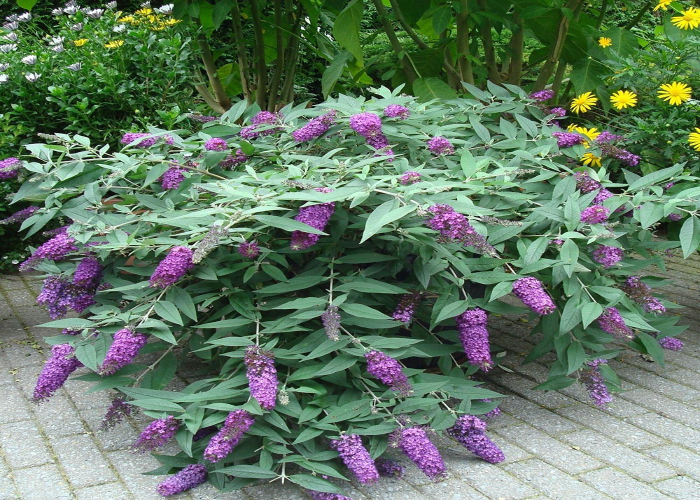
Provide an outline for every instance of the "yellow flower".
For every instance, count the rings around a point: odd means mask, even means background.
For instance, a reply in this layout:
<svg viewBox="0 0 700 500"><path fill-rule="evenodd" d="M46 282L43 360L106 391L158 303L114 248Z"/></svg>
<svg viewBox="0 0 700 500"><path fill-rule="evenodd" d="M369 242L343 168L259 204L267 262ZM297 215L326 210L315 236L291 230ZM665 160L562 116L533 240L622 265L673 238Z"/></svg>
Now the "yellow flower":
<svg viewBox="0 0 700 500"><path fill-rule="evenodd" d="M110 49L114 49L120 47L124 44L124 40L113 40L104 45L104 47Z"/></svg>
<svg viewBox="0 0 700 500"><path fill-rule="evenodd" d="M162 23L160 23L155 25L154 25L149 28L152 31L161 31L165 29L166 27L166 25Z"/></svg>
<svg viewBox="0 0 700 500"><path fill-rule="evenodd" d="M86 44L89 40L85 38L81 38L83 39L80 39L73 41L73 44L78 47L80 47Z"/></svg>
<svg viewBox="0 0 700 500"><path fill-rule="evenodd" d="M690 132L688 140L690 144L696 151L700 151L700 128L695 128L695 132Z"/></svg>
<svg viewBox="0 0 700 500"><path fill-rule="evenodd" d="M172 18L162 22L166 25L169 26L173 26L183 21L179 19L172 19Z"/></svg>
<svg viewBox="0 0 700 500"><path fill-rule="evenodd" d="M583 135L589 139L591 140L595 140L600 134L600 132L598 132L597 128L592 128L588 129L582 126L575 126L572 131L577 132Z"/></svg>
<svg viewBox="0 0 700 500"><path fill-rule="evenodd" d="M654 11L661 9L665 10L664 11L668 10L668 8L672 2L674 0L658 0L659 2L655 8L654 7Z"/></svg>
<svg viewBox="0 0 700 500"><path fill-rule="evenodd" d="M612 46L612 39L607 37L600 37L598 41L598 43L600 47L605 48Z"/></svg>
<svg viewBox="0 0 700 500"><path fill-rule="evenodd" d="M615 109L620 110L624 109L626 107L632 107L636 106L637 102L637 95L631 91L623 90L619 90L611 95L610 100L611 103Z"/></svg>
<svg viewBox="0 0 700 500"><path fill-rule="evenodd" d="M688 10L681 12L681 16L673 16L670 22L679 28L685 30L697 28L700 24L700 9L691 6Z"/></svg>
<svg viewBox="0 0 700 500"><path fill-rule="evenodd" d="M692 89L686 84L678 82L673 82L670 84L663 84L659 87L662 89L658 92L658 97L669 102L672 105L679 105L690 99Z"/></svg>
<svg viewBox="0 0 700 500"><path fill-rule="evenodd" d="M143 16L147 16L153 13L153 10L149 8L143 8L138 10L133 14Z"/></svg>
<svg viewBox="0 0 700 500"><path fill-rule="evenodd" d="M586 112L590 110L597 103L598 99L590 92L586 92L574 98L571 105L571 109L576 113Z"/></svg>
<svg viewBox="0 0 700 500"><path fill-rule="evenodd" d="M129 15L127 16L122 17L117 20L121 23L132 23L136 22L136 20L133 16Z"/></svg>
<svg viewBox="0 0 700 500"><path fill-rule="evenodd" d="M601 157L596 156L592 153L585 153L581 159L582 163L586 166L597 167L602 167L601 161Z"/></svg>

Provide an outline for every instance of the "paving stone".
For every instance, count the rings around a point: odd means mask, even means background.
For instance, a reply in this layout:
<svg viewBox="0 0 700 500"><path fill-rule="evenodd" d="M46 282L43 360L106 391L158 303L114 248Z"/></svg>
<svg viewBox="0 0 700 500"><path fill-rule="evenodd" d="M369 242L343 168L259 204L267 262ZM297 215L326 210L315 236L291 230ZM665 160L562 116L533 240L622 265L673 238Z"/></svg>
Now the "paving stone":
<svg viewBox="0 0 700 500"><path fill-rule="evenodd" d="M646 389L636 389L628 392L621 393L619 397L632 401L647 408L654 410L659 414L685 424L696 429L700 429L700 410L690 406L668 398L657 392Z"/></svg>
<svg viewBox="0 0 700 500"><path fill-rule="evenodd" d="M0 424L2 424L31 419L31 414L29 410L29 404L18 388L14 385L7 385L2 388L2 411L0 411Z"/></svg>
<svg viewBox="0 0 700 500"><path fill-rule="evenodd" d="M36 344L32 341L26 341L26 345L19 345L13 342L2 349L0 354L3 358L2 360L3 366L16 369L32 365L44 366L45 358L43 353L45 346L40 346L37 344L37 349L31 346Z"/></svg>
<svg viewBox="0 0 700 500"><path fill-rule="evenodd" d="M663 439L613 416L608 415L605 411L595 408L579 406L575 406L558 410L559 413L599 432L636 450L659 445L663 443Z"/></svg>
<svg viewBox="0 0 700 500"><path fill-rule="evenodd" d="M111 483L78 489L75 493L78 500L97 500L101 499L118 500L132 500L134 498L128 491L122 483Z"/></svg>
<svg viewBox="0 0 700 500"><path fill-rule="evenodd" d="M455 479L449 479L444 481L418 486L417 489L427 498L446 500L463 500L468 498L470 500L487 500L488 498L478 492L461 480ZM381 482L379 486L381 487Z"/></svg>
<svg viewBox="0 0 700 500"><path fill-rule="evenodd" d="M519 426L499 430L499 434L514 442L519 446L539 458L571 474L594 469L602 465L599 461L578 451L573 449L568 445L549 436L529 426Z"/></svg>
<svg viewBox="0 0 700 500"><path fill-rule="evenodd" d="M676 370L664 372L662 376L687 386L691 387L697 390L700 390L700 377L698 377L698 373L697 369L691 370L682 368Z"/></svg>
<svg viewBox="0 0 700 500"><path fill-rule="evenodd" d="M53 437L59 437L77 434L85 433L86 430L77 411L73 407L67 397L61 393L56 393L48 401L33 406L32 411L45 433Z"/></svg>
<svg viewBox="0 0 700 500"><path fill-rule="evenodd" d="M15 372L15 380L17 385L26 399L31 401L38 377L44 366L43 364L34 364L18 368L12 370ZM63 394L63 390L59 389L55 394L58 395Z"/></svg>
<svg viewBox="0 0 700 500"><path fill-rule="evenodd" d="M681 471L697 480L700 480L700 455L675 445L668 445L646 451L648 454L668 464L678 470Z"/></svg>
<svg viewBox="0 0 700 500"><path fill-rule="evenodd" d="M523 421L552 435L581 429L581 425L568 419L562 417L551 411L518 396L512 396L505 401L500 405L502 410ZM580 407L577 404L575 408Z"/></svg>
<svg viewBox="0 0 700 500"><path fill-rule="evenodd" d="M477 463L462 472L460 479L479 491L489 498L508 499L519 499L531 497L539 493L528 485L496 466L481 462L483 463Z"/></svg>
<svg viewBox="0 0 700 500"><path fill-rule="evenodd" d="M33 421L28 420L2 425L0 425L0 448L4 453L9 466L13 469L25 467L41 465L54 462L45 443L38 429Z"/></svg>
<svg viewBox="0 0 700 500"><path fill-rule="evenodd" d="M0 455L0 500L15 500L19 498L18 494L13 481L11 477L10 470L5 463Z"/></svg>
<svg viewBox="0 0 700 500"><path fill-rule="evenodd" d="M671 497L677 500L697 500L700 495L700 482L696 481L691 478L684 476L679 476L677 477L655 483L654 486Z"/></svg>
<svg viewBox="0 0 700 500"><path fill-rule="evenodd" d="M630 422L651 432L659 435L668 441L684 446L700 453L700 431L691 428L683 424L666 417L653 413L648 414L636 416L629 419Z"/></svg>
<svg viewBox="0 0 700 500"><path fill-rule="evenodd" d="M92 392L87 392L92 387L93 383L84 382L69 378L64 387L73 402L79 411L88 410L93 410L99 408L103 408L105 412L111 404L111 397L106 391Z"/></svg>
<svg viewBox="0 0 700 500"><path fill-rule="evenodd" d="M205 483L189 491L189 495L195 500L249 500L252 498L246 494L244 490L228 492L221 492L209 483Z"/></svg>
<svg viewBox="0 0 700 500"><path fill-rule="evenodd" d="M688 401L700 398L700 392L689 387L666 379L644 370L628 365L620 368L621 364L617 364L614 368L619 377L634 383L665 395L677 401Z"/></svg>
<svg viewBox="0 0 700 500"><path fill-rule="evenodd" d="M20 275L13 276L9 275L10 276L4 276L1 282L0 281L0 286L3 290L7 291L20 289L24 289L25 287L24 283Z"/></svg>
<svg viewBox="0 0 700 500"><path fill-rule="evenodd" d="M95 444L89 435L76 435L52 440L53 448L59 459L71 484L77 488L112 482L117 479L109 464Z"/></svg>
<svg viewBox="0 0 700 500"><path fill-rule="evenodd" d="M668 496L641 482L627 475L620 471L610 468L606 468L585 473L579 476L594 488L616 499L629 498L633 499L656 500L671 500Z"/></svg>
<svg viewBox="0 0 700 500"><path fill-rule="evenodd" d="M254 499L277 500L308 500L308 497L304 494L300 488L293 484L287 482L283 485L278 482L271 484L263 484L247 487L244 491L247 496Z"/></svg>
<svg viewBox="0 0 700 500"><path fill-rule="evenodd" d="M82 416L102 449L108 451L123 450L130 449L132 445L140 433L131 425L128 419L124 419L120 422L110 429L102 430L101 425L106 409L99 409L97 410L87 410L82 412Z"/></svg>
<svg viewBox="0 0 700 500"><path fill-rule="evenodd" d="M24 326L13 316L9 316L9 317L0 321L0 330L3 334L0 338L3 342L2 346L3 350L7 348L17 341L21 341L27 337L27 331Z"/></svg>
<svg viewBox="0 0 700 500"><path fill-rule="evenodd" d="M649 451L645 451L644 455L639 453L596 432L588 430L562 435L562 439L579 448L583 451L628 473L644 481L651 481L663 479L674 476L676 472L662 464L651 460L648 455Z"/></svg>
<svg viewBox="0 0 700 500"><path fill-rule="evenodd" d="M139 500L162 500L162 498L156 491L157 486L164 478L164 476L157 476L143 475L142 473L159 467L160 465L156 459L149 455L132 453L127 451L117 451L106 454L109 460L133 496Z"/></svg>
<svg viewBox="0 0 700 500"><path fill-rule="evenodd" d="M529 485L537 488L550 497L560 500L576 499L577 500L596 500L605 497L577 479L537 459L532 459L513 464L507 465L505 469Z"/></svg>
<svg viewBox="0 0 700 500"><path fill-rule="evenodd" d="M21 288L17 288L7 292L7 296L12 306L17 307L25 306L34 304L36 299L25 287Z"/></svg>
<svg viewBox="0 0 700 500"><path fill-rule="evenodd" d="M14 311L22 319L22 323L27 327L31 327L51 321L51 319L48 315L44 307L37 305L27 306L15 307Z"/></svg>
<svg viewBox="0 0 700 500"><path fill-rule="evenodd" d="M507 388L511 392L518 394L524 398L534 402L545 408L552 409L569 406L576 402L563 394L552 391L548 392L534 390L532 389L537 383L523 378L516 374L500 374L490 378L501 387Z"/></svg>
<svg viewBox="0 0 700 500"><path fill-rule="evenodd" d="M21 496L22 500L68 500L74 498L67 483L61 475L55 464L23 469L14 472L14 477Z"/></svg>

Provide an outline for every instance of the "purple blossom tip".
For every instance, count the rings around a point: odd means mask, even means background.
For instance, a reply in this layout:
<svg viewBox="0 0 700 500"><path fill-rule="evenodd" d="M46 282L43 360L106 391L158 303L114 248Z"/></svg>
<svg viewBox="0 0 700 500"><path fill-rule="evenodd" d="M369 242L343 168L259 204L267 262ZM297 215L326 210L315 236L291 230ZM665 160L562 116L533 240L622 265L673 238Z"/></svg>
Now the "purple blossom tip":
<svg viewBox="0 0 700 500"><path fill-rule="evenodd" d="M400 176L399 179L400 184L405 185L409 185L414 184L421 181L421 173L412 171L407 171Z"/></svg>
<svg viewBox="0 0 700 500"><path fill-rule="evenodd" d="M447 139L441 136L437 136L428 140L427 144L428 148L435 156L448 155L453 154L455 151L454 147L451 142Z"/></svg>
<svg viewBox="0 0 700 500"><path fill-rule="evenodd" d="M416 308L420 302L422 297L422 294L418 292L413 292L415 293L406 294L402 296L397 305L395 310L392 315L393 319L406 323L410 322L412 319Z"/></svg>
<svg viewBox="0 0 700 500"><path fill-rule="evenodd" d="M150 285L156 287L164 289L180 280L188 271L194 267L192 259L193 255L193 251L187 247L181 246L176 246L171 249L168 254L159 264L150 279Z"/></svg>
<svg viewBox="0 0 700 500"><path fill-rule="evenodd" d="M619 312L615 307L608 307L597 319L598 324L602 330L616 338L622 340L632 340L635 336L634 332L628 327Z"/></svg>
<svg viewBox="0 0 700 500"><path fill-rule="evenodd" d="M195 464L187 466L158 485L157 492L162 496L167 497L181 493L191 489L205 482L207 478L207 471L205 465Z"/></svg>
<svg viewBox="0 0 700 500"><path fill-rule="evenodd" d="M295 220L306 224L318 230L323 231L328 223L335 210L335 202L329 202L300 208ZM316 243L319 239L321 235L299 231L294 231L291 236L290 247L293 250L302 250L308 248ZM317 191L324 188L318 188Z"/></svg>
<svg viewBox="0 0 700 500"><path fill-rule="evenodd" d="M0 180L6 180L10 179L15 178L19 175L19 169L21 166L21 160L14 157L10 157L0 161Z"/></svg>
<svg viewBox="0 0 700 500"><path fill-rule="evenodd" d="M613 399L605 383L599 368L600 364L607 364L606 359L597 359L586 362L587 369L582 372L581 379L595 405L604 408L613 400Z"/></svg>
<svg viewBox="0 0 700 500"><path fill-rule="evenodd" d="M52 347L50 357L45 364L37 380L33 395L33 401L38 403L44 401L50 397L59 389L64 385L70 374L83 364L75 357L75 348L68 344L59 344Z"/></svg>
<svg viewBox="0 0 700 500"><path fill-rule="evenodd" d="M403 120L408 118L410 115L409 109L401 105L396 104L392 104L384 108L384 116L391 118L398 118Z"/></svg>
<svg viewBox="0 0 700 500"><path fill-rule="evenodd" d="M665 337L658 340L659 345L663 348L668 350L675 351L681 351L684 347L684 343L682 340L672 337Z"/></svg>
<svg viewBox="0 0 700 500"><path fill-rule="evenodd" d="M182 168L178 166L170 167L170 168L164 172L160 179L161 183L161 187L165 190L173 190L178 188L181 183L185 180L184 172Z"/></svg>
<svg viewBox="0 0 700 500"><path fill-rule="evenodd" d="M154 420L145 427L132 447L137 451L142 452L152 451L164 445L170 441L180 427L180 422L171 415L165 418Z"/></svg>
<svg viewBox="0 0 700 500"><path fill-rule="evenodd" d="M593 250L592 255L594 261L604 266L605 269L615 266L624 256L624 252L621 248L603 245L600 245Z"/></svg>
<svg viewBox="0 0 700 500"><path fill-rule="evenodd" d="M256 241L250 242L244 242L239 245L238 249L238 253L242 256L246 258L253 259L260 255L260 250L258 245Z"/></svg>
<svg viewBox="0 0 700 500"><path fill-rule="evenodd" d="M412 387L402 370L399 362L384 353L380 351L373 350L364 354L367 361L367 371L393 390L398 392L404 396L408 396L412 391Z"/></svg>
<svg viewBox="0 0 700 500"><path fill-rule="evenodd" d="M472 453L486 461L493 464L502 462L506 459L499 447L495 444L485 435L486 423L477 417L470 415L463 415L457 419L457 421L453 427L447 429L446 433L458 441Z"/></svg>
<svg viewBox="0 0 700 500"><path fill-rule="evenodd" d="M487 321L487 315L485 311L479 308L466 311L456 318L459 336L469 363L480 366L483 371L488 371L493 363L490 353L489 334L486 327Z"/></svg>
<svg viewBox="0 0 700 500"><path fill-rule="evenodd" d="M127 328L115 332L114 336L114 340L106 354L100 372L101 375L110 375L132 362L140 350L147 342L148 338L146 334L135 332Z"/></svg>
<svg viewBox="0 0 700 500"><path fill-rule="evenodd" d="M228 145L225 139L219 138L211 138L205 142L204 146L205 150L210 151L225 151L228 149Z"/></svg>
<svg viewBox="0 0 700 500"><path fill-rule="evenodd" d="M213 436L206 448L203 455L206 460L214 463L218 462L227 456L240 441L247 430L253 425L254 421L253 417L246 410L233 410L227 417L222 427L217 434Z"/></svg>
<svg viewBox="0 0 700 500"><path fill-rule="evenodd" d="M357 478L360 483L365 484L372 483L379 479L379 473L372 458L367 450L362 443L361 436L352 434L354 435L343 435L337 439L331 440L331 448L337 450L343 462L353 473Z"/></svg>
<svg viewBox="0 0 700 500"><path fill-rule="evenodd" d="M437 479L446 475L446 468L443 460L438 450L428 437L424 429L416 427L406 428L399 431L399 447L414 464L431 479Z"/></svg>
<svg viewBox="0 0 700 500"><path fill-rule="evenodd" d="M592 224L597 224L605 222L608 218L610 214L610 210L608 208L601 205L594 205L584 209L581 213L580 218L581 222Z"/></svg>
<svg viewBox="0 0 700 500"><path fill-rule="evenodd" d="M274 359L272 353L260 349L259 346L251 346L246 349L244 361L247 368L247 374L251 396L256 399L263 409L270 410L275 407L277 396L278 384L277 371L274 364Z"/></svg>
<svg viewBox="0 0 700 500"><path fill-rule="evenodd" d="M513 293L529 308L538 314L545 315L552 313L556 310L556 306L551 298L544 288L540 281L533 277L525 277L515 281L513 285Z"/></svg>
<svg viewBox="0 0 700 500"><path fill-rule="evenodd" d="M529 96L530 98L539 102L543 102L553 98L555 94L553 90L549 89L546 89L538 91L532 92Z"/></svg>

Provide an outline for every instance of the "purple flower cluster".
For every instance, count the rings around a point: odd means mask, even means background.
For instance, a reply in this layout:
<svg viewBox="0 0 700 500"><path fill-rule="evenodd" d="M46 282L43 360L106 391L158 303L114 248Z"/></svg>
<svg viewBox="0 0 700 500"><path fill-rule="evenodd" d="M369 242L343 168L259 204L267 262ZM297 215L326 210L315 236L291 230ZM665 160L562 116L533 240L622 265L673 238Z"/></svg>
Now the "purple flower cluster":
<svg viewBox="0 0 700 500"><path fill-rule="evenodd" d="M292 137L297 143L302 143L311 141L321 136L329 130L332 125L336 122L337 113L335 110L331 110L323 115L312 119L305 125L291 133Z"/></svg>
<svg viewBox="0 0 700 500"><path fill-rule="evenodd" d="M409 109L401 105L395 104L391 104L384 108L384 116L391 118L398 118L403 120L407 119L410 115Z"/></svg>
<svg viewBox="0 0 700 500"><path fill-rule="evenodd" d="M272 135L281 129L278 127L271 127L259 130L260 125L273 125L278 123L282 120L279 114L267 111L259 111L251 120L252 125L243 128L240 132L241 137L248 140L256 139L260 136Z"/></svg>
<svg viewBox="0 0 700 500"><path fill-rule="evenodd" d="M363 445L360 435L351 434L353 435L341 435L340 438L331 440L331 448L338 451L339 455L343 462L357 478L360 483L364 484L373 483L379 479L379 473L372 458L367 450Z"/></svg>
<svg viewBox="0 0 700 500"><path fill-rule="evenodd" d="M53 320L64 316L69 308L79 313L94 303L95 288L88 289L71 283L64 277L57 275L51 275L45 279L42 289L37 298L37 303L47 307L48 313Z"/></svg>
<svg viewBox="0 0 700 500"><path fill-rule="evenodd" d="M163 174L160 179L161 183L161 187L165 190L170 190L177 189L181 183L185 180L184 172L182 168L178 166L168 168Z"/></svg>
<svg viewBox="0 0 700 500"><path fill-rule="evenodd" d="M614 134L608 131L603 131L596 137L595 142L599 144L606 144L614 142L623 141L626 139L622 136Z"/></svg>
<svg viewBox="0 0 700 500"><path fill-rule="evenodd" d="M334 341L338 341L340 337L339 335L340 331L340 323L341 317L338 311L338 307L330 304L321 316L321 320L326 334L328 338Z"/></svg>
<svg viewBox="0 0 700 500"><path fill-rule="evenodd" d="M17 158L11 157L0 161L0 180L5 180L17 177L19 173L19 168L21 165L21 161Z"/></svg>
<svg viewBox="0 0 700 500"><path fill-rule="evenodd" d="M322 492L311 490L307 490L307 493L311 496L312 500L352 500L352 499L341 494Z"/></svg>
<svg viewBox="0 0 700 500"><path fill-rule="evenodd" d="M595 205L585 208L581 213L580 218L581 222L592 224L596 224L605 222L608 218L610 214L610 210L608 208L601 205Z"/></svg>
<svg viewBox="0 0 700 500"><path fill-rule="evenodd" d="M278 387L277 371L274 362L274 358L271 352L265 351L258 346L251 346L246 349L244 361L247 368L246 375L249 381L249 389L252 397L257 400L260 405L263 409L270 410L275 407Z"/></svg>
<svg viewBox="0 0 700 500"><path fill-rule="evenodd" d="M96 289L99 285L103 276L103 267L95 257L91 256L85 256L80 262L76 268L73 277L73 283L78 286L88 289Z"/></svg>
<svg viewBox="0 0 700 500"><path fill-rule="evenodd" d="M421 299L422 295L420 292L415 292L403 295L400 299L392 315L393 319L406 323L410 322Z"/></svg>
<svg viewBox="0 0 700 500"><path fill-rule="evenodd" d="M598 263L604 266L605 269L615 266L624 256L624 252L621 248L603 245L600 245L592 251L593 260Z"/></svg>
<svg viewBox="0 0 700 500"><path fill-rule="evenodd" d="M429 439L425 430L418 427L404 428L399 432L398 443L399 447L408 458L415 463L417 467L431 479L436 479L446 475L446 468L439 451Z"/></svg>
<svg viewBox="0 0 700 500"><path fill-rule="evenodd" d="M251 242L244 242L239 245L237 250L240 255L246 258L253 259L260 255L260 250L257 241L253 241Z"/></svg>
<svg viewBox="0 0 700 500"><path fill-rule="evenodd" d="M406 376L402 371L401 366L398 361L380 351L373 350L364 354L367 361L367 372L376 377L383 383L389 386L391 390L398 392L403 396L408 396L412 391L412 387Z"/></svg>
<svg viewBox="0 0 700 500"><path fill-rule="evenodd" d="M209 461L214 463L218 462L227 456L240 441L243 435L255 422L253 417L245 410L233 410L227 417L222 427L216 435L212 437L204 452L204 458Z"/></svg>
<svg viewBox="0 0 700 500"><path fill-rule="evenodd" d="M400 176L399 179L400 184L405 185L410 185L421 181L421 175L419 172L411 171L407 171Z"/></svg>
<svg viewBox="0 0 700 500"><path fill-rule="evenodd" d="M189 490L205 482L207 478L207 471L205 465L196 464L192 464L187 466L174 475L163 481L157 488L157 492L164 497L175 495Z"/></svg>
<svg viewBox="0 0 700 500"><path fill-rule="evenodd" d="M645 312L659 314L664 313L666 309L659 299L653 296L651 292L651 288L643 282L639 276L630 276L626 281L622 288L629 297L637 303L641 305Z"/></svg>
<svg viewBox="0 0 700 500"><path fill-rule="evenodd" d="M671 221L677 221L681 220L682 216L679 214L675 213L671 213L670 215L669 213L668 219ZM1 220L0 222L1 224Z"/></svg>
<svg viewBox="0 0 700 500"><path fill-rule="evenodd" d="M72 372L82 365L75 356L75 348L68 344L59 344L52 347L51 352L51 356L45 364L37 380L33 395L33 402L39 402L44 401L53 395L58 389L62 387Z"/></svg>
<svg viewBox="0 0 700 500"><path fill-rule="evenodd" d="M458 441L472 453L486 461L493 464L502 462L506 459L501 449L485 435L487 424L476 416L468 415L463 415L457 419L455 425L446 430L446 433Z"/></svg>
<svg viewBox="0 0 700 500"><path fill-rule="evenodd" d="M603 359L596 359L585 363L589 368L582 373L581 378L591 398L596 405L600 407L604 407L613 400L613 399L606 385L605 385L603 377L600 371L599 366L603 364L607 364L607 361Z"/></svg>
<svg viewBox="0 0 700 500"><path fill-rule="evenodd" d="M529 98L535 100L539 102L543 102L549 100L553 98L555 94L553 90L549 89L546 89L533 92L529 95Z"/></svg>
<svg viewBox="0 0 700 500"><path fill-rule="evenodd" d="M592 202L596 205L600 205L601 204L607 199L615 195L607 189L605 188L601 188Z"/></svg>
<svg viewBox="0 0 700 500"><path fill-rule="evenodd" d="M118 331L114 334L114 340L107 352L100 370L100 375L110 375L132 362L142 347L146 344L148 339L147 335L126 328Z"/></svg>
<svg viewBox="0 0 700 500"><path fill-rule="evenodd" d="M365 112L366 113L361 113L351 116L349 122L352 129L357 133L365 138L381 134L381 120L379 116L373 113Z"/></svg>
<svg viewBox="0 0 700 500"><path fill-rule="evenodd" d="M382 458L378 458L375 462L376 467L378 472L381 477L385 477L400 478L404 476L405 472L405 468L397 461L392 459Z"/></svg>
<svg viewBox="0 0 700 500"><path fill-rule="evenodd" d="M449 140L445 138L440 136L436 136L427 141L427 145L429 150L436 156L453 154L455 150L454 147Z"/></svg>
<svg viewBox="0 0 700 500"><path fill-rule="evenodd" d="M127 404L125 399L122 395L113 399L108 409L103 418L101 425L101 430L107 430L112 428L122 420L126 416L130 416L133 411L133 406Z"/></svg>
<svg viewBox="0 0 700 500"><path fill-rule="evenodd" d="M616 338L622 340L632 340L635 336L634 332L627 326L619 312L615 307L608 307L597 319L599 325L602 330Z"/></svg>
<svg viewBox="0 0 700 500"><path fill-rule="evenodd" d="M243 153L242 149L237 149L234 155L228 155L218 164L224 169L230 169L249 160L249 156Z"/></svg>
<svg viewBox="0 0 700 500"><path fill-rule="evenodd" d="M451 206L447 205L437 204L428 208L429 213L433 214L433 217L427 220L426 224L432 229L439 232L441 236L444 240L458 241L467 246L471 246L481 253L491 256L496 256L496 251L491 245L487 243L486 239L473 228L465 216L455 211Z"/></svg>
<svg viewBox="0 0 700 500"><path fill-rule="evenodd" d="M515 281L513 285L513 293L529 308L538 314L545 315L549 314L556 310L556 306L549 294L545 291L542 283L534 277L525 277Z"/></svg>
<svg viewBox="0 0 700 500"><path fill-rule="evenodd" d="M210 151L225 151L228 149L228 145L225 139L219 138L211 138L205 142L204 146L205 150Z"/></svg>
<svg viewBox="0 0 700 500"><path fill-rule="evenodd" d="M556 107L549 110L549 113L561 118L562 117L566 117L567 113L566 109L560 107Z"/></svg>
<svg viewBox="0 0 700 500"><path fill-rule="evenodd" d="M164 289L180 280L188 271L194 267L192 260L193 256L193 251L187 247L181 246L176 246L171 249L168 254L159 264L150 279L150 285L156 287Z"/></svg>
<svg viewBox="0 0 700 500"><path fill-rule="evenodd" d="M460 339L462 343L467 359L470 364L480 366L483 371L488 371L493 363L490 353L489 334L486 327L487 323L487 313L483 310L478 308L467 311L456 317L456 321Z"/></svg>
<svg viewBox="0 0 700 500"><path fill-rule="evenodd" d="M588 172L582 172L578 171L574 173L577 189L581 191L581 193L587 194L602 188L602 184L589 176Z"/></svg>
<svg viewBox="0 0 700 500"><path fill-rule="evenodd" d="M300 208L295 220L306 224L318 230L323 231L335 210L335 202L329 202ZM294 231L291 236L290 247L293 250L302 250L308 248L316 243L321 235L299 231ZM316 191L323 192L329 192L330 190L326 188L316 188Z"/></svg>
<svg viewBox="0 0 700 500"><path fill-rule="evenodd" d="M495 407L494 409L484 414L483 417L484 418L488 419L493 418L501 414L501 410L499 407ZM492 402L492 400L487 398L488 399L484 399L480 401L482 402Z"/></svg>
<svg viewBox="0 0 700 500"><path fill-rule="evenodd" d="M681 351L684 347L684 343L682 340L672 337L664 337L660 339L659 338L658 342L661 347L668 350L675 351Z"/></svg>
<svg viewBox="0 0 700 500"><path fill-rule="evenodd" d="M171 145L174 143L173 137L169 135L158 136L154 137L149 133L125 133L122 137L120 141L122 144L129 145L138 141L138 144L133 144L134 147L143 148L148 148L156 144L156 142L160 139L164 140L166 144Z"/></svg>
<svg viewBox="0 0 700 500"><path fill-rule="evenodd" d="M566 132L553 132L552 136L556 138L558 147L562 148L566 148L581 144L585 141L584 137L578 134Z"/></svg>
<svg viewBox="0 0 700 500"><path fill-rule="evenodd" d="M202 123L208 123L216 120L220 118L217 116L212 116L193 114L191 114L187 117L195 121Z"/></svg>
<svg viewBox="0 0 700 500"><path fill-rule="evenodd" d="M180 426L180 422L171 415L165 418L154 420L145 427L132 447L137 451L142 452L152 451L164 445L169 442L178 430Z"/></svg>
<svg viewBox="0 0 700 500"><path fill-rule="evenodd" d="M12 214L8 217L4 219L0 220L0 225L6 225L8 224L22 222L32 216L40 207L31 206L19 211Z"/></svg>
<svg viewBox="0 0 700 500"><path fill-rule="evenodd" d="M630 152L624 149L619 148L608 144L601 144L601 151L603 155L615 158L629 166L633 167L638 165L641 159L641 157Z"/></svg>
<svg viewBox="0 0 700 500"><path fill-rule="evenodd" d="M61 232L38 247L32 255L19 266L20 271L25 271L33 269L40 261L45 259L50 260L61 260L70 253L78 250L74 239L65 232Z"/></svg>

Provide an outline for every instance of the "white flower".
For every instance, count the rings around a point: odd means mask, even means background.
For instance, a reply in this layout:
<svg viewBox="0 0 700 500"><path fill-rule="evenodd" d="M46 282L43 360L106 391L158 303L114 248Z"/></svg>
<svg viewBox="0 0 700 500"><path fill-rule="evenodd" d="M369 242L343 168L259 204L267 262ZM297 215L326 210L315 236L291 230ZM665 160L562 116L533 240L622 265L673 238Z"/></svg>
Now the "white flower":
<svg viewBox="0 0 700 500"><path fill-rule="evenodd" d="M12 32L1 37L4 39L9 41L14 42L18 39L18 35L16 33Z"/></svg>
<svg viewBox="0 0 700 500"><path fill-rule="evenodd" d="M166 4L161 7L156 9L156 11L162 14L168 15L172 13L174 6L173 4Z"/></svg>
<svg viewBox="0 0 700 500"><path fill-rule="evenodd" d="M71 4L72 5L67 4L66 7L63 8L63 12L68 15L72 15L76 13L80 10L78 6Z"/></svg>
<svg viewBox="0 0 700 500"><path fill-rule="evenodd" d="M26 79L31 82L36 82L41 76L41 74L37 73L27 73L25 76Z"/></svg>
<svg viewBox="0 0 700 500"><path fill-rule="evenodd" d="M4 53L8 53L17 49L17 45L15 44L3 44L5 45L0 45L0 52Z"/></svg>
<svg viewBox="0 0 700 500"><path fill-rule="evenodd" d="M52 46L51 49L52 50L57 53L60 53L64 51L64 46L61 44L57 44L59 45Z"/></svg>
<svg viewBox="0 0 700 500"><path fill-rule="evenodd" d="M98 19L103 15L104 11L104 9L94 9L86 12L87 16L94 19Z"/></svg>
<svg viewBox="0 0 700 500"><path fill-rule="evenodd" d="M150 1L146 1L140 4L141 9L142 8L149 8L151 7L151 3Z"/></svg>
<svg viewBox="0 0 700 500"><path fill-rule="evenodd" d="M0 64L0 72L6 71L10 66L8 63L4 63Z"/></svg>
<svg viewBox="0 0 700 500"><path fill-rule="evenodd" d="M36 64L37 60L37 56L35 55L29 55L25 57L20 60L25 64L29 65L33 65Z"/></svg>
<svg viewBox="0 0 700 500"><path fill-rule="evenodd" d="M116 33L119 33L125 30L126 28L126 24L119 24L115 26L114 26L112 31Z"/></svg>
<svg viewBox="0 0 700 500"><path fill-rule="evenodd" d="M19 16L20 15L15 14L11 14L5 18L7 22L11 22L10 23L18 20Z"/></svg>
<svg viewBox="0 0 700 500"><path fill-rule="evenodd" d="M10 31L14 31L14 30L18 29L19 25L17 21L12 21L14 22L10 22L3 25L3 28Z"/></svg>
<svg viewBox="0 0 700 500"><path fill-rule="evenodd" d="M82 66L81 62L77 62L66 67L69 69L73 71L78 71L80 70Z"/></svg>
<svg viewBox="0 0 700 500"><path fill-rule="evenodd" d="M7 83L9 79L8 75L4 74L0 74L0 84L3 84Z"/></svg>
<svg viewBox="0 0 700 500"><path fill-rule="evenodd" d="M53 37L49 43L51 45L59 45L63 43L64 41L64 37L58 36L60 37Z"/></svg>
<svg viewBox="0 0 700 500"><path fill-rule="evenodd" d="M80 31L83 29L84 25L83 23L76 23L70 27L71 30L76 31Z"/></svg>
<svg viewBox="0 0 700 500"><path fill-rule="evenodd" d="M117 6L117 2L115 1L109 1L105 6L106 8L111 10L116 8Z"/></svg>
<svg viewBox="0 0 700 500"><path fill-rule="evenodd" d="M63 9L61 8L56 8L52 10L51 13L54 16L59 16L63 14Z"/></svg>
<svg viewBox="0 0 700 500"><path fill-rule="evenodd" d="M26 12L18 16L17 21L22 22L26 22L32 19L32 16L30 12Z"/></svg>

